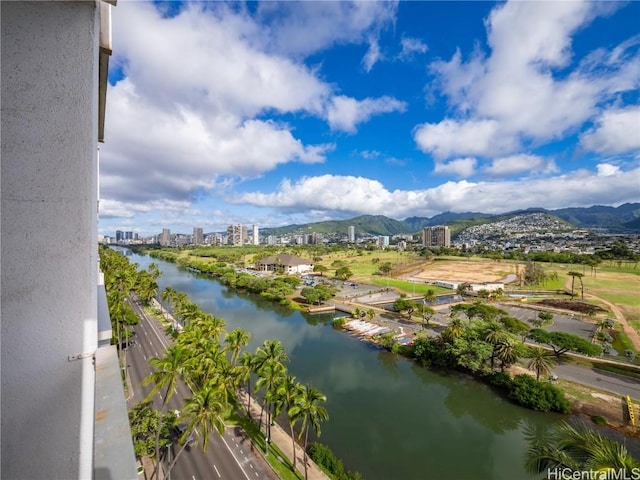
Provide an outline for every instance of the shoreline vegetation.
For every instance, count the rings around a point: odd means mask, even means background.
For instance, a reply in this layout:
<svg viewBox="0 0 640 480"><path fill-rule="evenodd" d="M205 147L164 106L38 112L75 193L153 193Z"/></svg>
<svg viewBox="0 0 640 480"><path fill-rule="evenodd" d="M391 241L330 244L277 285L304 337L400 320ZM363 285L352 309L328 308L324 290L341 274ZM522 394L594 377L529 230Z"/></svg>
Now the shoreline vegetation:
<svg viewBox="0 0 640 480"><path fill-rule="evenodd" d="M387 336L368 340L431 368L446 371L453 370L471 374L476 378L489 384L501 395L525 407L545 412L552 411L563 413L573 412L584 415L589 411L597 411L603 414L591 414L590 419L597 425L605 425L626 435L638 437L638 431L631 431L607 417L607 413L595 405L591 408L585 408L584 397L579 401L570 394L571 405L562 389L552 383L539 381L540 371L545 372L550 361L543 358L549 354L537 352L539 357L536 364L535 352L521 348L513 341L513 334L500 336L496 331L496 338L485 343L492 345L492 350L471 352L453 348L463 334L466 326L460 328L460 334L455 333L448 327L442 337L436 340L421 336L410 346L399 345ZM305 311L308 306L292 301L293 292L300 282L298 277L290 276L267 279L240 272L224 262L200 261L181 258L173 252L155 250L150 252L151 256L175 263L208 275L217 277L223 284L232 288L258 294L283 306ZM526 373L510 374L511 368L522 357L529 355L532 360L528 368L536 370L538 379ZM491 335L492 324L491 320L480 328L476 328L463 350L471 345L478 347L478 341L482 335ZM487 373L486 366L477 363L482 359L490 358L491 368ZM494 361L500 364L500 371L494 371ZM465 358L469 363L457 363L456 359Z"/></svg>

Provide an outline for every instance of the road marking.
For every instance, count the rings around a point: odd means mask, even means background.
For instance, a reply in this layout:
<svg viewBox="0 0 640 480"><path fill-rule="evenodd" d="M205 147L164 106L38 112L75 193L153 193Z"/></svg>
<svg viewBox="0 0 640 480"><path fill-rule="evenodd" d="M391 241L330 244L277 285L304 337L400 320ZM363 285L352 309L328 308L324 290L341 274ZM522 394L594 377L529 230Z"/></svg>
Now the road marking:
<svg viewBox="0 0 640 480"><path fill-rule="evenodd" d="M253 464L249 463L249 466L252 468L254 468ZM245 462L248 462L248 459L245 455Z"/></svg>
<svg viewBox="0 0 640 480"><path fill-rule="evenodd" d="M259 476L258 472L255 472L256 477L260 477Z"/></svg>
<svg viewBox="0 0 640 480"><path fill-rule="evenodd" d="M241 470L245 476L247 480L249 480L249 476L248 475L238 460L226 441L224 437L224 436L219 437L221 438L226 447L229 451Z"/></svg>
<svg viewBox="0 0 640 480"><path fill-rule="evenodd" d="M218 470L215 464L213 466L215 470L215 471L219 478L221 478L221 475Z"/></svg>

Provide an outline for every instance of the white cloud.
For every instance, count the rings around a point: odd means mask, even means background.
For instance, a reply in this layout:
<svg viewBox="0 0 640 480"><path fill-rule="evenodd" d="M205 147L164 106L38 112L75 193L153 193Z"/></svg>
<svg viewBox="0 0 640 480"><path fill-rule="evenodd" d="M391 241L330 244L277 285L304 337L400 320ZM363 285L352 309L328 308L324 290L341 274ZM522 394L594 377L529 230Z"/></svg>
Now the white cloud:
<svg viewBox="0 0 640 480"><path fill-rule="evenodd" d="M224 4L189 4L177 15L165 18L151 3L123 2L114 12L114 56L112 65L122 69L124 78L109 89L106 114L107 142L101 149L101 193L103 197L137 203L165 198L182 201L194 199L213 190L224 176L248 178L260 176L288 162L315 163L324 162L326 152L334 148L333 144L308 145L296 137L288 124L266 119L268 114L303 113L327 120L331 128L355 132L357 124L377 114L404 110L404 103L389 97L369 98L360 101L346 96L334 97L333 87L319 78L318 72L276 51L265 52L265 43L277 43L276 32L255 22L244 8L234 9ZM355 38L392 20L395 14L395 4L373 6L356 3L351 5L281 6L286 9L301 9L308 13L318 8L326 14L337 9L345 16L341 21L349 31L333 40L344 41ZM313 48L331 43L327 36ZM291 17L286 25L290 29L295 27Z"/></svg>
<svg viewBox="0 0 640 480"><path fill-rule="evenodd" d="M460 158L445 162L437 162L435 165L434 172L438 174L451 175L463 178L472 176L475 172L477 161L477 159L472 157L465 158Z"/></svg>
<svg viewBox="0 0 640 480"><path fill-rule="evenodd" d="M598 113L601 104L613 101L619 93L636 89L640 86L640 55L635 47L638 43L638 38L628 40L609 51L602 49L594 53L579 65L572 65L573 56L571 48L572 36L599 15L607 14L620 6L586 1L558 2L529 2L511 1L495 7L486 21L490 54L486 55L476 48L468 61L463 63L459 49L448 62L436 60L429 68L436 77L435 86L439 88L449 101L465 118L455 123L496 122L493 133L504 140L502 152L497 152L492 142L486 142L474 150L451 148L451 138L446 134L441 141L432 137L427 150L418 142L424 151L463 155L494 156L498 153L509 154L517 152L521 143L539 144L546 141L562 138L580 128ZM472 129L459 133L474 135L478 133ZM464 144L471 143L461 136L460 141ZM454 120L444 120L442 124L449 125Z"/></svg>
<svg viewBox="0 0 640 480"><path fill-rule="evenodd" d="M369 47L362 61L364 67L367 72L370 72L376 63L383 58L378 42L376 37L371 36L369 39Z"/></svg>
<svg viewBox="0 0 640 480"><path fill-rule="evenodd" d="M609 164L604 163L602 164L598 164L597 167L597 173L598 177L606 177L618 174L620 170L621 169L617 166Z"/></svg>
<svg viewBox="0 0 640 480"><path fill-rule="evenodd" d="M557 172L557 167L552 160L548 160L537 155L521 154L493 159L488 166L484 168L484 172L492 176L497 177L517 175L522 173L545 174Z"/></svg>
<svg viewBox="0 0 640 480"><path fill-rule="evenodd" d="M580 138L580 145L587 150L607 154L618 154L631 152L640 149L640 106L636 105L618 109L619 108L611 109L606 111L596 119L596 126L583 134Z"/></svg>
<svg viewBox="0 0 640 480"><path fill-rule="evenodd" d="M332 129L341 130L352 133L356 132L356 125L366 121L374 115L382 113L399 112L404 112L406 108L406 104L392 97L368 98L360 101L346 96L335 96L332 100L327 109L327 118Z"/></svg>
<svg viewBox="0 0 640 480"><path fill-rule="evenodd" d="M504 135L498 122L494 120L474 120L459 122L447 119L439 123L427 123L416 126L414 133L414 139L421 150L426 153L430 153L439 159L460 155L498 155L510 152L518 147L518 142L515 137Z"/></svg>
<svg viewBox="0 0 640 480"><path fill-rule="evenodd" d="M276 192L270 193L253 192L244 194L234 199L234 203L243 203L268 207L283 208L293 212L310 209L332 212L334 217L344 213L355 214L379 214L397 218L404 218L408 216L431 216L444 211L475 211L489 213L497 213L533 207L554 209L570 206L591 206L595 204L618 204L637 201L637 179L640 174L640 169L625 171L609 171L607 176L597 176L592 172L580 170L557 176L504 182L471 182L464 180L457 182L449 182L433 188L421 190L388 190L380 182L362 177L327 175L315 177L304 177L294 183L285 178Z"/></svg>
<svg viewBox="0 0 640 480"><path fill-rule="evenodd" d="M401 37L401 45L402 49L398 57L401 60L409 60L418 54L425 54L428 50L428 46L424 42L417 38L407 37Z"/></svg>
<svg viewBox="0 0 640 480"><path fill-rule="evenodd" d="M268 26L263 35L269 49L286 54L305 56L331 47L338 44L351 43L367 43L369 37L395 21L398 5L397 1L374 2L362 1L316 2L261 2L258 7L258 19Z"/></svg>

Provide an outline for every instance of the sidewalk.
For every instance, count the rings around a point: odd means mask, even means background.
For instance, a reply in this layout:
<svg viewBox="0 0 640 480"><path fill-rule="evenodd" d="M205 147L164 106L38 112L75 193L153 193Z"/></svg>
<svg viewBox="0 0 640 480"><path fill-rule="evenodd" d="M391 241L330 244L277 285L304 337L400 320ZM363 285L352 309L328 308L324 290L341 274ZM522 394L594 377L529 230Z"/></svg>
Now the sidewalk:
<svg viewBox="0 0 640 480"><path fill-rule="evenodd" d="M271 440L290 461L293 462L293 449L291 436L286 432L275 422L271 428ZM329 477L308 457L308 480L329 480ZM304 453L302 447L296 445L296 468L304 479ZM261 408L252 397L250 407L251 418L257 422L260 417L260 412ZM238 396L238 400L246 407L247 401L247 392L241 391Z"/></svg>

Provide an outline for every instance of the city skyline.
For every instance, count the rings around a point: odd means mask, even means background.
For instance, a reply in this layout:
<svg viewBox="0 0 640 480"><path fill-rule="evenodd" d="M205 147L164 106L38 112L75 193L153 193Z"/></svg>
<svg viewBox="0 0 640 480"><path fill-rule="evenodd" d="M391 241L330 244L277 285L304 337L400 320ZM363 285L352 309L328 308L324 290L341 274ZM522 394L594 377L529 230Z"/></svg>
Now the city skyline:
<svg viewBox="0 0 640 480"><path fill-rule="evenodd" d="M222 231L230 224L258 225L262 228L375 214L401 219L411 216L429 217L445 211L499 213L530 207L555 208L621 204L640 200L640 105L640 37L634 20L640 16L640 3L577 2L405 2L169 3L122 2L113 14L113 54L107 98L106 143L101 146L100 234L111 235L118 229L151 236L165 229L188 232L196 225L207 231Z"/></svg>

